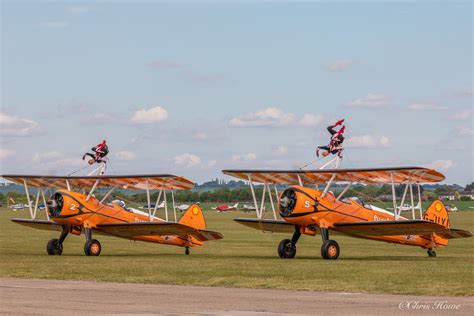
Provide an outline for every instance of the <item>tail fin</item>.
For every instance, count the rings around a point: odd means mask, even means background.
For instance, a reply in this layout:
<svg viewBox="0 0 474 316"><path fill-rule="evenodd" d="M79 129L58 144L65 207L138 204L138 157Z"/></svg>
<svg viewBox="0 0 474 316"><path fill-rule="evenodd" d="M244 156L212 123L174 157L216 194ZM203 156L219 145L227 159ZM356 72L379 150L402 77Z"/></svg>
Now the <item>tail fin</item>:
<svg viewBox="0 0 474 316"><path fill-rule="evenodd" d="M448 228L450 228L450 223L449 219L448 214L444 205L441 200L435 200L427 209L424 213L423 215L423 219L426 220L431 221L444 226Z"/></svg>
<svg viewBox="0 0 474 316"><path fill-rule="evenodd" d="M180 217L179 223L185 225L198 229L206 229L206 225L204 217L202 210L199 205L195 204L192 204L186 211L181 218Z"/></svg>

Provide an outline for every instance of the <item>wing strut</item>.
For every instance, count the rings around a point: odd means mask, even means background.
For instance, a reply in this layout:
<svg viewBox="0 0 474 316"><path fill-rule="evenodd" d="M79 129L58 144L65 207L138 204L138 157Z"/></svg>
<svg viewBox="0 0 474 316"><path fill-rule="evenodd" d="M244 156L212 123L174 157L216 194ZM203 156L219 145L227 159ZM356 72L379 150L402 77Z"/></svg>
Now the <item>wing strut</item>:
<svg viewBox="0 0 474 316"><path fill-rule="evenodd" d="M157 211L160 201L163 191L163 189L160 189L155 205L154 209L153 216L154 217Z"/></svg>
<svg viewBox="0 0 474 316"><path fill-rule="evenodd" d="M175 222L177 222L176 206L175 203L174 192L172 189L171 194L173 206L173 209Z"/></svg>
<svg viewBox="0 0 474 316"><path fill-rule="evenodd" d="M151 212L151 204L150 197L149 182L147 178L145 182L146 184L146 194L147 198L148 214L148 219L150 223L152 221Z"/></svg>
<svg viewBox="0 0 474 316"><path fill-rule="evenodd" d="M397 212L397 207L396 196L395 185L394 181L393 172L390 172L391 184L392 190L392 194L393 204L394 210L395 220L398 220L399 219L399 215Z"/></svg>

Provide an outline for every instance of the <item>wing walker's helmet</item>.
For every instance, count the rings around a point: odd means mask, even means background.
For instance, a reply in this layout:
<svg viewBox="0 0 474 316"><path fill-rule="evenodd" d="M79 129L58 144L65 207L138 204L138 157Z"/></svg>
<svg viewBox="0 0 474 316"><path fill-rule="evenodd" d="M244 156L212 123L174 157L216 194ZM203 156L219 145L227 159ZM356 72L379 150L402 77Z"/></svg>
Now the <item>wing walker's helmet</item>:
<svg viewBox="0 0 474 316"><path fill-rule="evenodd" d="M94 164L95 160L91 158L91 159L88 160L89 165L90 165Z"/></svg>
<svg viewBox="0 0 474 316"><path fill-rule="evenodd" d="M329 155L329 152L327 151L323 151L322 153L322 157L323 156L325 157Z"/></svg>

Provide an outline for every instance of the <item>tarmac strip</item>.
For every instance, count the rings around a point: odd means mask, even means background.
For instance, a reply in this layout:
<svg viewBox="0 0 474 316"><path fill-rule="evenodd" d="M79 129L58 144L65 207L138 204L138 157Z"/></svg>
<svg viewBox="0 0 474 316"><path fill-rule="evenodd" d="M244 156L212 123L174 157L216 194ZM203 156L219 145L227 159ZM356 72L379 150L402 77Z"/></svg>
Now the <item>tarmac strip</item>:
<svg viewBox="0 0 474 316"><path fill-rule="evenodd" d="M405 314L474 315L474 299L470 297L445 297L350 293L331 293L307 291L189 286L119 283L8 278L0 278L0 314L23 315L44 315L48 314L61 315L106 315L185 314L202 315L272 315L287 314L310 315L320 314L329 315L398 315Z"/></svg>

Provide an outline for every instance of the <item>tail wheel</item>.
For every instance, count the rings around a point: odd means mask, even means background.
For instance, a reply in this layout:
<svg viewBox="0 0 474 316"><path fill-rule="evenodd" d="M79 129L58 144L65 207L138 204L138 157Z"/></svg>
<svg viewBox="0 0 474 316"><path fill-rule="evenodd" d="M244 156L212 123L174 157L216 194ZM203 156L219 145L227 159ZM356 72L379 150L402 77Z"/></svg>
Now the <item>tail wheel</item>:
<svg viewBox="0 0 474 316"><path fill-rule="evenodd" d="M88 256L99 256L99 255L101 251L101 245L99 241L94 239L91 239L85 243L84 250L85 254Z"/></svg>
<svg viewBox="0 0 474 316"><path fill-rule="evenodd" d="M436 252L434 250L430 249L427 251L429 257L436 257Z"/></svg>
<svg viewBox="0 0 474 316"><path fill-rule="evenodd" d="M50 255L61 255L63 251L63 246L61 242L58 241L60 240L55 238L48 241L46 249L47 249L47 253Z"/></svg>
<svg viewBox="0 0 474 316"><path fill-rule="evenodd" d="M185 250L185 255L189 255L190 253L189 247L186 247Z"/></svg>
<svg viewBox="0 0 474 316"><path fill-rule="evenodd" d="M291 259L295 257L296 253L296 246L294 245L292 245L291 240L287 239L285 239L281 241L278 246L278 253L281 259Z"/></svg>
<svg viewBox="0 0 474 316"><path fill-rule="evenodd" d="M321 248L321 255L324 259L335 260L339 257L340 251L340 250L339 246L337 242L333 240L328 240L323 243L323 244Z"/></svg>

